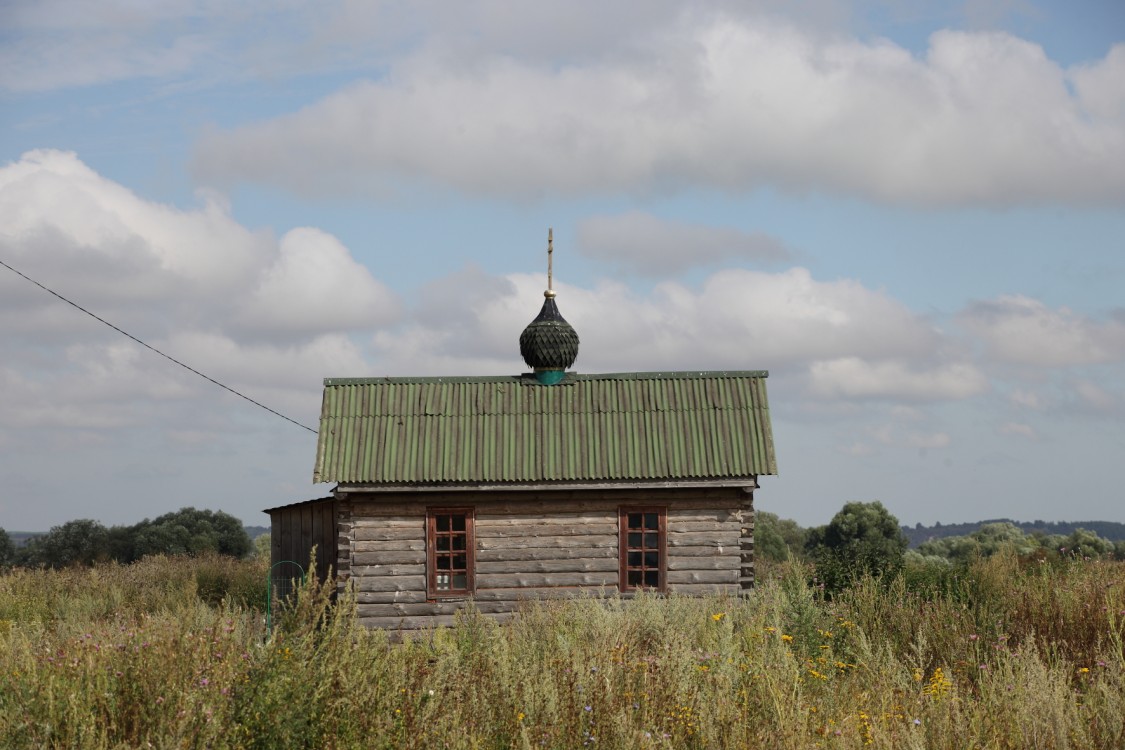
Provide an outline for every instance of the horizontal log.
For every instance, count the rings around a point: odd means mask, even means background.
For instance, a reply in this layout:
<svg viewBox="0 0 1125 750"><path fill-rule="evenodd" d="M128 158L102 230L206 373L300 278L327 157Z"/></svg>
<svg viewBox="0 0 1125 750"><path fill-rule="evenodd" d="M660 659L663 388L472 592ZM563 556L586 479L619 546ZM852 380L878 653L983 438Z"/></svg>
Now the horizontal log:
<svg viewBox="0 0 1125 750"><path fill-rule="evenodd" d="M352 576L386 576L391 575L395 576L406 575L425 575L425 562L413 564L390 564L358 565L353 567L352 572Z"/></svg>
<svg viewBox="0 0 1125 750"><path fill-rule="evenodd" d="M564 501L580 501L592 497L609 497L621 502L665 504L685 499L731 500L740 503L746 502L750 497L743 484L724 486L697 484L693 486L629 486L628 482L616 484L593 484L579 487L573 486L564 487L544 485L532 487L461 487L445 490L434 488L405 488L401 492L390 488L382 488L372 491L353 490L349 487L343 488L349 503L368 502L383 505L399 503L459 504L468 496L483 495L493 498L502 498L497 502L523 502L548 499Z"/></svg>
<svg viewBox="0 0 1125 750"><path fill-rule="evenodd" d="M741 588L736 584L677 584L670 586L671 593L688 596L704 596L719 595L736 596L741 592Z"/></svg>
<svg viewBox="0 0 1125 750"><path fill-rule="evenodd" d="M679 533L670 530L667 535L668 546L722 546L737 547L740 538L738 531L708 532L693 532Z"/></svg>
<svg viewBox="0 0 1125 750"><path fill-rule="evenodd" d="M393 515L359 516L352 521L354 527L359 528L367 527L386 528L423 528L425 523L425 509L423 506L421 513L406 515Z"/></svg>
<svg viewBox="0 0 1125 750"><path fill-rule="evenodd" d="M458 601L441 601L417 603L365 603L357 605L357 614L361 619L367 617L398 617L424 615L453 615L467 607L470 600L460 600ZM475 608L483 614L493 614L503 612L514 612L518 607L518 603L513 601L473 601Z"/></svg>
<svg viewBox="0 0 1125 750"><path fill-rule="evenodd" d="M395 631L399 630L416 631L439 627L452 627L456 622L456 615L427 616L419 615L406 617L363 617L357 618L361 625L371 628L378 628ZM498 613L493 615L486 615L491 619L502 623L508 621L514 617L516 613Z"/></svg>
<svg viewBox="0 0 1125 750"><path fill-rule="evenodd" d="M604 546L600 547L548 548L530 547L521 549L501 548L497 549L477 550L475 557L477 563L482 564L487 562L533 560L565 560L589 558L607 558L618 559L619 552L616 546ZM716 554L716 548L709 546L707 554Z"/></svg>
<svg viewBox="0 0 1125 750"><path fill-rule="evenodd" d="M407 550L397 551L357 551L352 558L352 566L395 564L424 564L426 560L426 555L424 551Z"/></svg>
<svg viewBox="0 0 1125 750"><path fill-rule="evenodd" d="M742 566L740 557L725 555L706 557L702 556L682 557L669 557L667 567L669 571L702 570L740 570Z"/></svg>
<svg viewBox="0 0 1125 750"><path fill-rule="evenodd" d="M355 595L357 603L362 604L372 604L393 602L404 603L422 603L427 601L427 595L425 591L396 591L386 592L356 591Z"/></svg>
<svg viewBox="0 0 1125 750"><path fill-rule="evenodd" d="M505 526L476 524L474 528L475 534L478 540L497 538L537 538L563 536L617 535L618 531L618 525L616 521L612 523L596 523L565 525L559 524L542 524L537 520L529 520L519 525Z"/></svg>
<svg viewBox="0 0 1125 750"><path fill-rule="evenodd" d="M547 587L482 589L474 593L472 597L480 609L484 610L486 603L505 602L512 608L523 605L554 600L587 599L598 599L618 596L617 587L596 586L592 587L574 586L555 586ZM371 592L360 591L355 594L358 604L425 604L427 600L425 591ZM669 586L669 593L687 596L736 595L742 591L737 584L723 583L686 584L682 583ZM623 594L620 598L631 598L629 594Z"/></svg>
<svg viewBox="0 0 1125 750"><path fill-rule="evenodd" d="M355 547L356 551L370 552L381 551L413 551L426 550L425 538L420 535L417 539L380 541L376 542L372 541L355 541Z"/></svg>
<svg viewBox="0 0 1125 750"><path fill-rule="evenodd" d="M375 576L355 577L351 579L355 588L359 592L426 591L426 579L424 575L414 576Z"/></svg>
<svg viewBox="0 0 1125 750"><path fill-rule="evenodd" d="M616 572L602 572L586 573L578 572L556 573L532 573L486 574L478 572L476 576L477 590L497 588L522 588L564 586L604 586L616 588L618 584L618 576Z"/></svg>
<svg viewBox="0 0 1125 750"><path fill-rule="evenodd" d="M690 532L725 533L730 532L741 533L741 527L736 523L723 523L712 521L681 521L677 519L668 518L667 525L668 531L677 533Z"/></svg>
<svg viewBox="0 0 1125 750"><path fill-rule="evenodd" d="M735 499L715 499L699 498L664 501L646 493L627 499L618 494L593 492L581 494L582 500L568 500L562 499L517 501L505 492L503 501L496 501L497 493L461 493L444 497L421 493L410 497L411 502L376 503L356 501L354 513L355 519L400 516L425 515L427 507L474 507L477 514L498 515L550 516L565 513L599 512L616 514L621 505L667 506L670 510L714 510L718 508L736 509L740 507Z"/></svg>
<svg viewBox="0 0 1125 750"><path fill-rule="evenodd" d="M352 537L356 542L375 541L381 542L420 539L425 539L425 526L420 524L412 527L396 527L364 526L357 527L354 531Z"/></svg>
<svg viewBox="0 0 1125 750"><path fill-rule="evenodd" d="M424 520L427 504L414 502L389 504L383 503L375 503L364 500L353 501L352 514L352 523L357 524L369 523L371 518L386 519L391 523L398 522L417 523Z"/></svg>
<svg viewBox="0 0 1125 750"><path fill-rule="evenodd" d="M493 601L526 602L543 601L557 599L574 599L587 598L596 599L617 595L617 586L607 587L598 585L589 587L581 586L567 586L479 589L472 595L477 602Z"/></svg>
<svg viewBox="0 0 1125 750"><path fill-rule="evenodd" d="M531 560L496 562L485 562L477 561L476 571L478 578L495 574L524 573L607 572L617 573L618 563L617 557L611 558L584 558L564 560Z"/></svg>
<svg viewBox="0 0 1125 750"><path fill-rule="evenodd" d="M532 539L518 538L477 538L477 548L481 550L500 549L555 548L575 548L618 547L618 534L606 535L538 537Z"/></svg>
<svg viewBox="0 0 1125 750"><path fill-rule="evenodd" d="M560 513L552 515L524 514L496 514L479 512L475 513L475 522L478 528L484 526L525 526L529 524L544 525L575 525L589 523L617 523L618 515L615 509L607 510L601 512L589 513Z"/></svg>
<svg viewBox="0 0 1125 750"><path fill-rule="evenodd" d="M354 552L384 552L397 551L401 552L425 550L426 543L423 535L417 538L408 540L356 540L353 546Z"/></svg>
<svg viewBox="0 0 1125 750"><path fill-rule="evenodd" d="M747 516L743 511L728 507L709 509L682 509L672 508L667 511L667 517L669 524L673 522L701 522L712 521L724 523L739 523Z"/></svg>
<svg viewBox="0 0 1125 750"><path fill-rule="evenodd" d="M739 570L700 571L668 571L666 578L669 585L686 584L737 584L739 577Z"/></svg>
<svg viewBox="0 0 1125 750"><path fill-rule="evenodd" d="M729 555L733 555L737 556L739 553L737 546L696 545L692 546L682 546L676 545L669 547L668 551L669 557L687 557L691 556L714 557L719 557Z"/></svg>

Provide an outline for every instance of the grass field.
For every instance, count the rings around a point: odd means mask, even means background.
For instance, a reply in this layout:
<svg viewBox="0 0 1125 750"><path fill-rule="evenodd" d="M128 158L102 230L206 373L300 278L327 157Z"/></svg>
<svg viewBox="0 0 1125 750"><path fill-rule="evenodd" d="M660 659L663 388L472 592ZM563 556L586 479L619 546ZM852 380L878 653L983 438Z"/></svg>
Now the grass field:
<svg viewBox="0 0 1125 750"><path fill-rule="evenodd" d="M828 602L808 582L810 572L795 563L767 571L749 599L652 597L529 604L517 620L503 628L469 611L455 628L418 634L401 645L355 626L347 596L334 606L313 586L302 590L299 603L266 633L261 605L263 564L216 559L159 559L79 570L10 572L0 577L0 738L12 748L422 748L723 748L1117 748L1125 746L1125 564L1095 561L1026 563L1002 555L935 578L900 579L885 588L869 580Z"/></svg>

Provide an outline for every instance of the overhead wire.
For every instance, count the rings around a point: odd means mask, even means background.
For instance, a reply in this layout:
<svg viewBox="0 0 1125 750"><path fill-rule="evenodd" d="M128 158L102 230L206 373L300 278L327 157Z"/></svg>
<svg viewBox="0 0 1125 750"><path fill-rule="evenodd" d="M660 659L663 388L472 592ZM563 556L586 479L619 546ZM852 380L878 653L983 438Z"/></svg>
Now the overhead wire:
<svg viewBox="0 0 1125 750"><path fill-rule="evenodd" d="M254 405L316 435L317 431L273 409L168 355L140 339L58 293L36 280L28 276L0 259L1 265L52 295L128 338L179 366L239 397Z"/></svg>

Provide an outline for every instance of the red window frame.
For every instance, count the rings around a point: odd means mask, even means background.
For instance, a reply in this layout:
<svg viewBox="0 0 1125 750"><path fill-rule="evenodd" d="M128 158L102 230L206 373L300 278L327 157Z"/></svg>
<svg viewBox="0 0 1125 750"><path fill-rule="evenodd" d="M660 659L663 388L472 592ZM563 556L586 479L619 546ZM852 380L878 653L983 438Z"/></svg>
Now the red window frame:
<svg viewBox="0 0 1125 750"><path fill-rule="evenodd" d="M619 511L619 568L620 574L619 587L622 592L643 589L666 591L667 563L667 508L658 506L620 506Z"/></svg>
<svg viewBox="0 0 1125 750"><path fill-rule="evenodd" d="M427 507L426 532L426 543L427 559L426 569L427 597L431 599L452 598L461 598L471 595L475 589L475 554L474 509L461 507Z"/></svg>

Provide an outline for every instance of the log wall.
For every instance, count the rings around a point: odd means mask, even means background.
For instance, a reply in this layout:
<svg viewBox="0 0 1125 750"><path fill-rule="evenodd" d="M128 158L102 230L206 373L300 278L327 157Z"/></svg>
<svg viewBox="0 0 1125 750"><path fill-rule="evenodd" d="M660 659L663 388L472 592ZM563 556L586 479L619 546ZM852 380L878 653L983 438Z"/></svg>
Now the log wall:
<svg viewBox="0 0 1125 750"><path fill-rule="evenodd" d="M502 620L512 615L524 599L614 595L619 589L618 512L623 504L667 507L666 591L686 594L739 593L752 584L752 493L741 488L714 489L604 490L555 492L350 494L340 501L338 512L341 585L350 578L358 600L358 616L370 627L413 629L452 624L454 615L468 599L427 601L425 520L428 507L446 506L475 508L475 591L472 598L479 611Z"/></svg>

